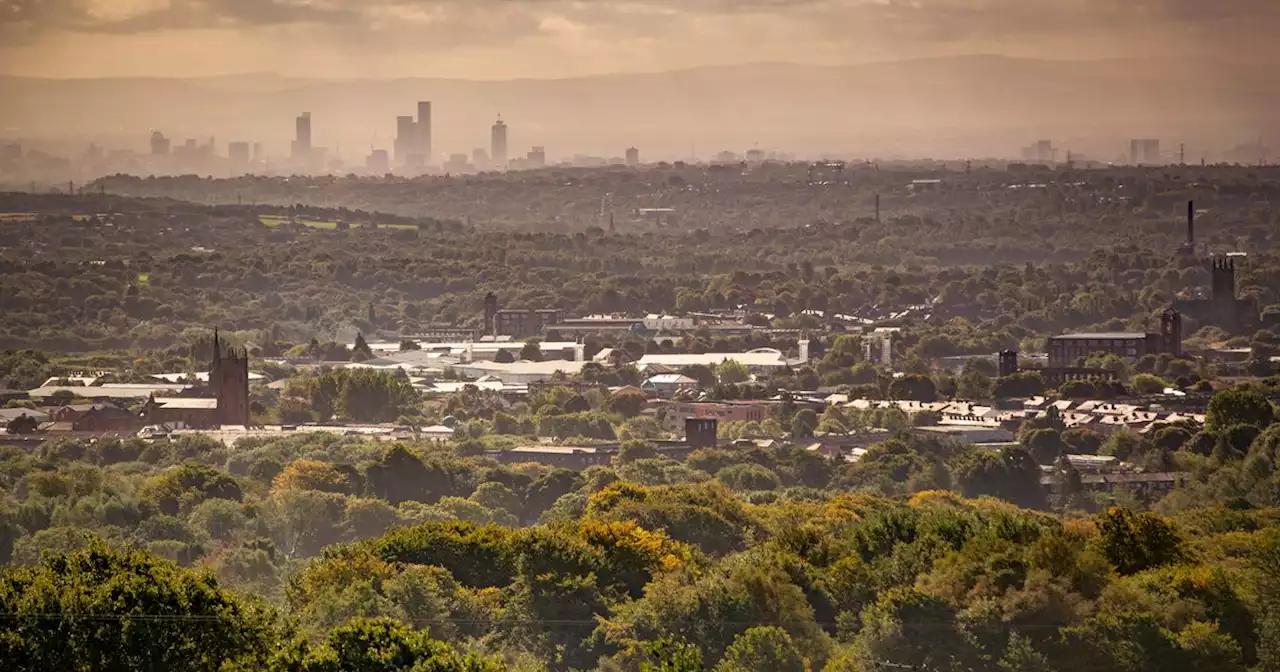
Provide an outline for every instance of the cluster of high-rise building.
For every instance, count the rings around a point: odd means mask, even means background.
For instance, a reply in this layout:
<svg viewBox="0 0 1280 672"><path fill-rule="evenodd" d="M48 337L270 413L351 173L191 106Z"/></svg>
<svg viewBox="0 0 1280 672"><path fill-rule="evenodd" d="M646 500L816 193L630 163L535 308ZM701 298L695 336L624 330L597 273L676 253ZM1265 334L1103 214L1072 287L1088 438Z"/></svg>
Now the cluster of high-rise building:
<svg viewBox="0 0 1280 672"><path fill-rule="evenodd" d="M432 163L431 158L433 154L432 141L431 101L419 101L417 105L417 118L411 115L397 116L396 121L397 134L394 143L394 159L398 167L413 170L421 170Z"/></svg>

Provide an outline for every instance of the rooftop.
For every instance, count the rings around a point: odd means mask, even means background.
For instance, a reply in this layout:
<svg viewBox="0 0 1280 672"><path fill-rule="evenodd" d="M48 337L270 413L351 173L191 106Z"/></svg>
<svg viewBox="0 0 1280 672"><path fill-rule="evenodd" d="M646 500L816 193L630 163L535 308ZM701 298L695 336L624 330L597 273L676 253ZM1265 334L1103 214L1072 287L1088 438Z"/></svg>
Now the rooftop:
<svg viewBox="0 0 1280 672"><path fill-rule="evenodd" d="M215 398L158 398L154 400L158 406L168 409L193 409L216 410L218 406L218 400Z"/></svg>
<svg viewBox="0 0 1280 672"><path fill-rule="evenodd" d="M1066 334L1050 337L1050 340L1141 340L1146 338L1148 334L1133 332L1100 332L1098 333L1080 333Z"/></svg>

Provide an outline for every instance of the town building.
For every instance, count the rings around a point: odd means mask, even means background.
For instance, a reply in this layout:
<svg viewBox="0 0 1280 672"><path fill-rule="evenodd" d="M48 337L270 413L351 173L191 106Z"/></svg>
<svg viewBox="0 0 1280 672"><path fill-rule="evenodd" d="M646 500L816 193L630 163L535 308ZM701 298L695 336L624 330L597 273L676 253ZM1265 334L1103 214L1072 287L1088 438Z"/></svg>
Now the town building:
<svg viewBox="0 0 1280 672"><path fill-rule="evenodd" d="M1073 367L1077 360L1085 359L1098 354L1110 354L1129 359L1137 359L1149 354L1168 354L1176 357L1181 355L1181 315L1176 309L1165 310L1161 320L1161 331L1157 333L1116 332L1068 334L1050 337L1048 343L1049 367Z"/></svg>
<svg viewBox="0 0 1280 672"><path fill-rule="evenodd" d="M213 341L213 350L207 388L198 396L156 397L153 393L142 409L147 424L192 427L244 426L250 425L248 353L244 349L228 348L224 351L223 345L215 329Z"/></svg>
<svg viewBox="0 0 1280 672"><path fill-rule="evenodd" d="M650 377L642 382L641 387L642 391L662 397L670 397L680 392L688 390L695 390L699 387L696 379L677 373L662 373Z"/></svg>
<svg viewBox="0 0 1280 672"><path fill-rule="evenodd" d="M689 419L702 419L715 420L722 423L729 422L761 422L769 416L769 412L774 403L766 401L720 402L673 402L654 402L664 429L671 432L680 431Z"/></svg>

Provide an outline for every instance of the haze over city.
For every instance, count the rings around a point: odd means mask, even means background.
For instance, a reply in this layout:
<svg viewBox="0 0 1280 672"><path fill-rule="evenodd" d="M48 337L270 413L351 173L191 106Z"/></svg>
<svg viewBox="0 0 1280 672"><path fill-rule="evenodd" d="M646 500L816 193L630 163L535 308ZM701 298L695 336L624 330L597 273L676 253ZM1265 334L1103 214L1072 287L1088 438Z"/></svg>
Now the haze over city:
<svg viewBox="0 0 1280 672"><path fill-rule="evenodd" d="M1277 3L1245 0L1208 3L1185 0L1016 2L1012 0L830 1L809 0L579 3L548 0L457 2L327 2L8 0L0 9L0 134L35 146L42 142L89 142L144 151L151 129L176 139L236 141L262 144L267 155L287 156L295 114L312 112L316 144L359 163L372 147L392 148L396 115L407 114L419 99L434 101L436 152L430 163L486 145L490 125L500 113L509 123L514 151L544 145L552 157L617 156L633 145L651 159L689 158L752 148L802 156L1017 157L1018 148L1043 136L1096 161L1113 161L1131 137L1163 137L1167 146L1190 145L1192 158L1222 159L1223 153L1276 130L1268 112L1280 104L1280 84L1269 73L1280 60L1280 46L1268 36L1280 19Z"/></svg>

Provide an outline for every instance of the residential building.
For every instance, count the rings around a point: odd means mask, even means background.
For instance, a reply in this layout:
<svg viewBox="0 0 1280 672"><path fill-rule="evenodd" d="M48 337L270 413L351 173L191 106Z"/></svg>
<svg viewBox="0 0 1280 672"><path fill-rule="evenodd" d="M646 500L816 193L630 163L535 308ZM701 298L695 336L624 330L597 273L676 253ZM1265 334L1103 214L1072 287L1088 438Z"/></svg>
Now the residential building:
<svg viewBox="0 0 1280 672"><path fill-rule="evenodd" d="M663 397L669 397L686 390L695 390L699 387L697 380L678 373L665 373L652 376L641 383L641 388L644 392Z"/></svg>

